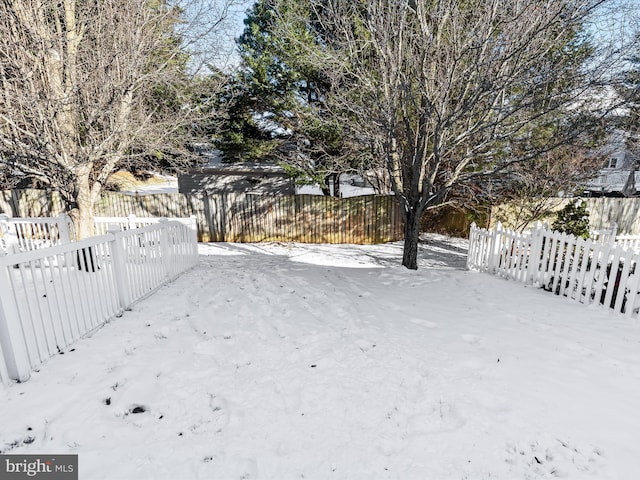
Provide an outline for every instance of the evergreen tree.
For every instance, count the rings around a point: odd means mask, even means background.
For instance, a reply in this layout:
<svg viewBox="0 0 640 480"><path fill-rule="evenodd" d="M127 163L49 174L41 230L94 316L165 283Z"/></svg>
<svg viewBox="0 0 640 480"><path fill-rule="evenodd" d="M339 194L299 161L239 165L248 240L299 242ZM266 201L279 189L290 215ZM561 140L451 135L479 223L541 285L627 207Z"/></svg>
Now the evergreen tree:
<svg viewBox="0 0 640 480"><path fill-rule="evenodd" d="M322 68L314 59L322 47L319 42L320 37L308 26L314 21L312 12L304 2L289 2L274 0L258 0L250 10L245 21L245 30L238 40L242 63L232 91L229 96L231 112L217 143L228 161L275 159L285 167L290 174L302 183L318 182L326 195L332 190L334 196L339 196L339 177L342 173L361 170L368 157L359 149L354 149L343 126L328 112L325 104L329 85ZM279 34L284 27L288 30L286 37Z"/></svg>
<svg viewBox="0 0 640 480"><path fill-rule="evenodd" d="M618 118L618 126L625 132L627 147L628 150L634 158L634 167L640 166L640 33L637 37L636 49L631 54L628 59L629 68L624 74L623 82L619 87L617 92L622 98L625 103L626 109L625 113Z"/></svg>
<svg viewBox="0 0 640 480"><path fill-rule="evenodd" d="M586 203L579 200L577 200L567 204L563 209L558 212L557 217L552 226L552 230L569 234L586 239L590 237L589 222L589 214Z"/></svg>

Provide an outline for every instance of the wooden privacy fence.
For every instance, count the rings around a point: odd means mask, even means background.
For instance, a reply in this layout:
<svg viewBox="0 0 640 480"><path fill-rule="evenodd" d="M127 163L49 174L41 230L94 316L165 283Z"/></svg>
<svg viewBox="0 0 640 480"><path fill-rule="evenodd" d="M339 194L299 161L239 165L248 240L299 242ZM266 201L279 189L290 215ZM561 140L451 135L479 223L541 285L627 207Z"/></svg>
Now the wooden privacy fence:
<svg viewBox="0 0 640 480"><path fill-rule="evenodd" d="M312 195L257 195L237 193L217 194L182 194L178 193L138 196L109 192L104 192L95 208L95 215L106 217L125 217L132 214L138 217L196 217L199 240L204 241L253 242L264 241L292 241L316 243L347 243L366 244L400 240L403 236L403 220L398 204L393 196L367 196L344 198L337 198ZM0 212L11 213L15 216L54 216L63 212L64 208L57 193L33 190L18 190L10 192L0 192Z"/></svg>
<svg viewBox="0 0 640 480"><path fill-rule="evenodd" d="M345 198L346 199L311 195L272 196L252 195L218 195L205 197L205 214L209 221L209 241L250 242L273 241L292 241L308 243L344 243L367 244L381 243L402 238L402 227L401 216L394 198L387 196L368 196Z"/></svg>
<svg viewBox="0 0 640 480"><path fill-rule="evenodd" d="M98 328L110 319L121 314L123 310L197 263L197 244L194 230L178 222L165 221L138 229L122 231L117 227L106 234L75 242L0 257L0 380L7 382L11 379L26 381L32 369L37 369L46 360L83 336Z"/></svg>
<svg viewBox="0 0 640 480"><path fill-rule="evenodd" d="M505 230L499 225L491 231L473 226L470 231L467 268L541 287L550 292L587 305L594 303L624 314L637 316L640 305L640 271L637 267L640 256L632 250L610 242L606 243L581 238L540 227L531 232L523 233Z"/></svg>

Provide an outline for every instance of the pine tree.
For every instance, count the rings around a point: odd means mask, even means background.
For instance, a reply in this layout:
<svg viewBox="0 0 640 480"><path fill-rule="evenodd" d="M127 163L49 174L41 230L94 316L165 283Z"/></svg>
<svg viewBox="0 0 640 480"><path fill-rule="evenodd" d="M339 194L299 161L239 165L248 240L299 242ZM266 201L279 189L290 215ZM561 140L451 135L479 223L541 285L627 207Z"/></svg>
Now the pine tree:
<svg viewBox="0 0 640 480"><path fill-rule="evenodd" d="M557 217L551 226L552 230L569 234L586 239L590 237L589 220L589 214L586 203L579 200L576 200L567 204L564 208L557 213Z"/></svg>
<svg viewBox="0 0 640 480"><path fill-rule="evenodd" d="M328 113L325 103L329 86L320 65L314 61L314 53L322 48L309 24L313 22L312 12L305 8L305 2L288 2L273 0L258 0L250 10L244 22L245 30L238 40L242 63L234 84L233 93L229 95L230 115L216 145L223 151L227 161L275 159L294 177L302 183L317 182L326 194L339 195L339 175L349 171L360 171L367 160L367 154L353 147L342 124ZM282 28L286 28L287 36L280 35Z"/></svg>

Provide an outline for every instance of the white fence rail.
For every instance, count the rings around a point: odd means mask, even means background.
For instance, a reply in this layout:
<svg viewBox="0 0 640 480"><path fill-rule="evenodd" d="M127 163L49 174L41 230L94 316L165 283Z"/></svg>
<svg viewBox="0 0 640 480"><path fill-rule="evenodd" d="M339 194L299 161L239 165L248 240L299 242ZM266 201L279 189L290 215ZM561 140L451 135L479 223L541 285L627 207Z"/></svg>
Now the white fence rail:
<svg viewBox="0 0 640 480"><path fill-rule="evenodd" d="M122 230L141 228L149 225L158 223L162 219L155 217L138 217L132 214L126 217L94 217L95 233L99 235L106 233L109 228L116 225ZM196 216L191 216L187 218L167 218L167 220L174 221L184 224L197 231Z"/></svg>
<svg viewBox="0 0 640 480"><path fill-rule="evenodd" d="M29 251L67 243L74 239L73 223L68 215L61 215L57 217L49 218L13 218L3 214L0 217L0 254L16 253L20 251Z"/></svg>
<svg viewBox="0 0 640 480"><path fill-rule="evenodd" d="M104 235L72 243L0 257L0 378L4 383L11 379L26 381L32 372L51 356L62 351L73 342L104 324L134 302L139 300L197 263L197 240L195 230L176 222L165 221L141 229L122 231L113 230Z"/></svg>
<svg viewBox="0 0 640 480"><path fill-rule="evenodd" d="M520 233L502 229L500 225L493 231L477 228L474 223L470 232L469 251L467 265L469 269L495 274L510 279L539 286L557 295L586 304L599 304L630 316L637 316L640 304L640 269L636 268L640 257L637 253L620 245L592 241L540 228L528 233Z"/></svg>
<svg viewBox="0 0 640 480"><path fill-rule="evenodd" d="M635 253L640 253L640 235L618 235L615 239L616 244L625 248L632 249Z"/></svg>

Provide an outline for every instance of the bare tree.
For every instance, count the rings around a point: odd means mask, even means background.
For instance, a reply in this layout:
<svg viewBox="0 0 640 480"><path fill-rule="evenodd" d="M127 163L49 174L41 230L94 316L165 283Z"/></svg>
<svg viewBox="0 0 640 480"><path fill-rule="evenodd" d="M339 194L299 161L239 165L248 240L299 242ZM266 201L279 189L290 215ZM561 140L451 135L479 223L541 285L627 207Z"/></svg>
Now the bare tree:
<svg viewBox="0 0 640 480"><path fill-rule="evenodd" d="M608 2L604 0L560 0L549 2L522 0L364 0L360 2L345 0L309 0L309 8L321 26L323 48L307 52L323 65L334 86L330 100L334 113L343 116L361 136L376 147L390 175L393 189L401 204L405 222L404 266L416 269L420 219L424 212L446 202L450 191L457 186L485 176L490 176L565 144L578 132L574 118L583 116L583 104L593 100L594 87L605 79L612 56L600 55L587 40L584 27Z"/></svg>
<svg viewBox="0 0 640 480"><path fill-rule="evenodd" d="M559 207L565 203L565 197L580 196L588 181L598 174L603 162L603 156L591 151L582 151L570 148L561 147L530 160L514 164L505 175L498 175L491 179L490 184L485 186L481 194L493 204L500 203L502 208L496 209L494 218L509 228L520 231L531 227L534 222L547 219L554 216Z"/></svg>
<svg viewBox="0 0 640 480"><path fill-rule="evenodd" d="M168 144L202 117L202 105L194 103L194 92L183 89L188 76L188 54L183 47L194 40L179 36L176 29L189 6L172 6L165 1L125 0L0 0L0 163L6 163L5 171L20 173L60 192L82 238L93 234L93 208L108 177L122 161ZM206 20L215 29L227 11L223 8ZM230 1L213 3L229 5Z"/></svg>

